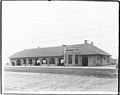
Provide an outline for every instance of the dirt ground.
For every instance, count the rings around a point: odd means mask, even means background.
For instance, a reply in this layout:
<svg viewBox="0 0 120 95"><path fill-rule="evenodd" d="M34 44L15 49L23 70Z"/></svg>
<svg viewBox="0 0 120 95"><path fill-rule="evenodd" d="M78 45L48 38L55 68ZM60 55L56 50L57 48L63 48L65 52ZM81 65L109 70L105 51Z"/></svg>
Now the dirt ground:
<svg viewBox="0 0 120 95"><path fill-rule="evenodd" d="M4 90L7 91L33 91L37 92L46 91L53 91L68 92L66 91L73 92L80 92L80 91L84 92L88 91L87 92L91 91L98 92L96 91L106 92L110 91L111 92L117 92L118 86L118 82L117 77L104 77L106 78L100 77L89 76L73 75L60 74L44 73L36 73L18 72L13 72L5 71L4 74Z"/></svg>

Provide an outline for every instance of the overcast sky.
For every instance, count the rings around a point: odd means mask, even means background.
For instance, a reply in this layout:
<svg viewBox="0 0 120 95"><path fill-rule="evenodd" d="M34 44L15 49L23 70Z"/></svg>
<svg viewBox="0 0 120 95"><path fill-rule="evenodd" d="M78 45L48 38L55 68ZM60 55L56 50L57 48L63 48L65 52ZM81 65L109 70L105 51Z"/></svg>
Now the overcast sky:
<svg viewBox="0 0 120 95"><path fill-rule="evenodd" d="M8 62L7 57L21 50L25 49L41 47L57 46L65 44L67 45L70 44L80 44L84 43L84 40L88 40L89 44L92 40L94 43L94 45L102 49L111 54L113 58L117 58L118 54L118 3L116 2L97 2L67 1L51 1L53 2L45 1L3 1L2 4L2 31L3 57L3 62Z"/></svg>

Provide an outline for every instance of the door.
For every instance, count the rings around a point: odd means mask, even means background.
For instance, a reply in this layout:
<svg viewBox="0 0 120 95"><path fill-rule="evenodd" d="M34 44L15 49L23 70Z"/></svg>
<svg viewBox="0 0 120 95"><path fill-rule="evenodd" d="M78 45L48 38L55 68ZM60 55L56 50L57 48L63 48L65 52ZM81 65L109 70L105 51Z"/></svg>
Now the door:
<svg viewBox="0 0 120 95"><path fill-rule="evenodd" d="M82 66L88 66L88 57L82 57Z"/></svg>

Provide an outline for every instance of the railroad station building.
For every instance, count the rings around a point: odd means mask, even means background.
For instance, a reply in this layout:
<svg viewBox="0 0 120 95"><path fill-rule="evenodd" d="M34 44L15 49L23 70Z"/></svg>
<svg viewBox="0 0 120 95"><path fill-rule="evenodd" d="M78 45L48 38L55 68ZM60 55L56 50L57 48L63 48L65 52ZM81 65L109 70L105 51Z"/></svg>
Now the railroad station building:
<svg viewBox="0 0 120 95"><path fill-rule="evenodd" d="M85 42L86 43L80 44L71 45L67 45L52 47L39 48L30 49L26 49L21 51L14 54L9 57L10 59L10 65L13 66L100 66L109 64L111 55L99 48L94 45L92 41L92 43L88 43L86 39Z"/></svg>

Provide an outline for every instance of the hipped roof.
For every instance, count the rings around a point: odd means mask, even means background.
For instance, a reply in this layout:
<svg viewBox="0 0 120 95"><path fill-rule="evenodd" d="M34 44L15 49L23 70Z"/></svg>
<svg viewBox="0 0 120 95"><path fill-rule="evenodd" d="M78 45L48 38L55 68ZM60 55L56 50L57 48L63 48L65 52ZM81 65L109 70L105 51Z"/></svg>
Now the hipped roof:
<svg viewBox="0 0 120 95"><path fill-rule="evenodd" d="M42 57L57 56L63 56L64 54L64 47L62 46L59 46L55 47L51 47L41 48L27 49L21 51L14 54L9 57L11 58L17 58L32 57ZM77 51L79 55L110 55L110 54L95 46L91 44L86 43L84 44L69 45L66 45L66 49L67 51L71 50L78 49Z"/></svg>

